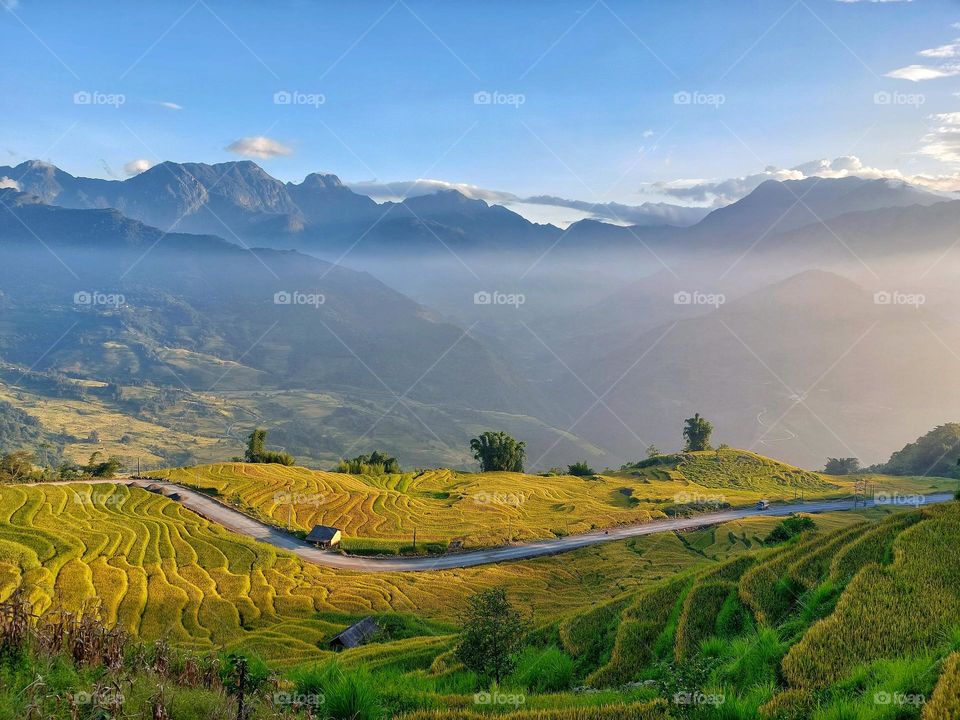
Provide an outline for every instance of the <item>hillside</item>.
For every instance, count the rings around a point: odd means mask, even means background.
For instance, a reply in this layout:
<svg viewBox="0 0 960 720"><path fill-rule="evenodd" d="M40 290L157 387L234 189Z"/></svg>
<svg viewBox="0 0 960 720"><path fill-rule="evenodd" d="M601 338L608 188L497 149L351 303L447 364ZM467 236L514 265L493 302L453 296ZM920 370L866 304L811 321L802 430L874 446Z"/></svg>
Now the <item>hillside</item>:
<svg viewBox="0 0 960 720"><path fill-rule="evenodd" d="M440 469L400 475L368 476L309 470L305 468L235 463L190 467L149 474L213 493L222 500L279 526L308 531L317 523L341 528L345 550L356 553L411 553L415 528L420 552L444 550L453 540L466 549L565 536L607 527L754 503L758 500L792 501L802 495L807 499L852 496L856 477L830 478L745 451L724 450L666 456L652 463L588 477L527 475L515 473L469 473ZM927 493L937 482L926 479L873 476L876 487L891 492Z"/></svg>
<svg viewBox="0 0 960 720"><path fill-rule="evenodd" d="M110 210L73 210L45 205L26 194L0 190L8 209L0 215L0 234L6 261L0 269L5 330L0 345L4 381L28 391L31 406L40 411L46 400L76 395L69 386L79 381L92 401L83 436L97 429L96 415L127 416L133 426L146 423L172 430L170 448L161 433L139 438L121 450L132 458L166 457L167 465L236 456L241 440L234 424L260 418L276 428L275 437L295 454L330 464L374 427L386 449L415 463L466 464L470 433L496 422L529 438L533 451L557 444L557 451L595 458L603 451L557 428L555 404L476 336L366 274L290 251L250 250L215 237L162 232ZM197 448L183 447L178 430L201 437ZM60 417L40 418L53 433L61 429ZM225 445L218 454L206 454L211 441ZM50 348L38 361L36 347ZM99 300L123 299L114 305Z"/></svg>
<svg viewBox="0 0 960 720"><path fill-rule="evenodd" d="M931 697L930 708L949 705L950 672L936 690L942 659L959 646L950 626L960 627L960 599L949 550L960 537L958 504L906 512L884 510L817 516L817 530L779 548L764 549L762 540L778 521L767 517L683 534L643 538L541 560L430 574L372 575L323 570L215 527L164 497L120 486L76 484L56 487L7 486L0 489L0 602L22 584L36 611L73 610L96 598L100 616L147 641L164 637L175 647L200 652L216 646L259 655L293 679L295 666L326 661L325 640L360 617L373 613L394 633L337 656L343 672L371 674L379 700L394 712L425 713L411 717L458 718L471 707L476 680L451 659L452 633L465 594L496 583L507 587L511 597L531 610L536 625L520 668L500 690L526 695L523 708L546 720L573 718L574 708L593 708L591 718L632 717L624 704L651 703L642 718L714 717L714 706L680 707L675 693L724 697L725 717L806 718L826 720L837 706L875 710L876 693ZM5 699L9 708L24 708L26 680L17 679ZM569 671L528 670L547 659L569 665ZM846 638L837 628L862 628L865 616L876 630ZM921 707L897 708L899 717L920 717ZM575 683L600 688L595 694L571 692ZM195 691L195 697L224 706L230 702ZM903 606L917 622L897 623ZM174 703L174 720L193 717ZM183 692L172 683L169 704ZM507 706L497 716L518 720ZM849 683L860 688L851 699Z"/></svg>

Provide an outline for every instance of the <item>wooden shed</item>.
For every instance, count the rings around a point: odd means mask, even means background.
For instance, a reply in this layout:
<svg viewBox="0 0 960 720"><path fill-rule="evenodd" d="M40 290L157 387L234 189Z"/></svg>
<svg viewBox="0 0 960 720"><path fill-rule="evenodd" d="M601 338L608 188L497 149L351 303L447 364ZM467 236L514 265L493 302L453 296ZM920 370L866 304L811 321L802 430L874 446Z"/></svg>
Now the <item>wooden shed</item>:
<svg viewBox="0 0 960 720"><path fill-rule="evenodd" d="M316 525L306 537L306 541L319 547L324 548L334 547L340 544L341 538L341 531L333 527L321 525Z"/></svg>
<svg viewBox="0 0 960 720"><path fill-rule="evenodd" d="M331 649L337 651L356 647L362 644L368 640L379 630L379 626L373 617L368 617L347 628L330 640L328 644Z"/></svg>

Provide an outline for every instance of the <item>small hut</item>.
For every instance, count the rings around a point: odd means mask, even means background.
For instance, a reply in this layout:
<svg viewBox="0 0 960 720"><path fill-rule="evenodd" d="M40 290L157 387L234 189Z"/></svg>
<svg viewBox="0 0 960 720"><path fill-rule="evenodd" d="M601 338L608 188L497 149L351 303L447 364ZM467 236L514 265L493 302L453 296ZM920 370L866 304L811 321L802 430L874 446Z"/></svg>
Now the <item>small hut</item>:
<svg viewBox="0 0 960 720"><path fill-rule="evenodd" d="M367 617L344 630L340 633L330 640L328 644L331 650L338 651L356 647L368 640L379 630L379 626L373 617Z"/></svg>
<svg viewBox="0 0 960 720"><path fill-rule="evenodd" d="M330 548L339 545L341 540L341 531L333 527L321 525L315 525L306 538L307 542L321 548Z"/></svg>

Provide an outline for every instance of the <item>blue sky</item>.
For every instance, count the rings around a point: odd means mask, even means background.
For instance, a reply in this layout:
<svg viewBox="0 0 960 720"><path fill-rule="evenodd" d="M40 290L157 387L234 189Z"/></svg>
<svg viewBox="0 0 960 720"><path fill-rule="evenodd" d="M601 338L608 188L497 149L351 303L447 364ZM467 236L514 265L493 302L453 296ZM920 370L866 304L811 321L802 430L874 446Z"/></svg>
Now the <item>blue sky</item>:
<svg viewBox="0 0 960 720"><path fill-rule="evenodd" d="M958 157L960 73L959 8L956 2L792 0L649 2L374 2L69 2L65 0L2 0L0 37L8 55L0 103L6 165L33 158L46 159L77 175L126 177L124 166L136 160L221 162L249 155L281 180L298 180L312 171L334 172L347 181L398 181L431 178L520 195L548 194L591 201L716 203L712 182L754 176L766 167L791 168L820 159L856 155L868 172L922 176L941 189L953 189ZM291 104L274 103L275 92L301 93ZM73 101L77 92L98 93L88 105ZM684 192L696 179L709 180L699 193Z"/></svg>

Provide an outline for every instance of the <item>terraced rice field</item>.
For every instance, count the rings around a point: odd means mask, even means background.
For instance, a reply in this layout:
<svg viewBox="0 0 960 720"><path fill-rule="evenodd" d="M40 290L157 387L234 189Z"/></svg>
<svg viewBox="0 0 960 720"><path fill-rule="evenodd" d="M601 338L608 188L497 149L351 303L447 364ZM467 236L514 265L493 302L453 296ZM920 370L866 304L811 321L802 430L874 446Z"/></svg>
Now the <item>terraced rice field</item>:
<svg viewBox="0 0 960 720"><path fill-rule="evenodd" d="M828 478L741 450L689 454L681 463L585 478L568 476L547 477L514 473L463 473L445 469L416 474L361 476L291 467L234 463L190 467L152 473L179 483L216 492L223 499L280 526L309 531L317 523L341 528L347 549L390 552L412 544L414 528L419 542L444 545L458 539L464 548L489 547L513 541L544 539L660 517L679 504L722 502L745 506L761 498L791 500L802 490L808 499L852 494L853 478ZM907 487L919 493L918 484L908 478L888 478L884 487Z"/></svg>
<svg viewBox="0 0 960 720"><path fill-rule="evenodd" d="M37 610L96 608L107 623L117 623L146 639L166 636L180 644L196 648L245 646L285 665L318 657L323 641L343 628L347 621L334 622L316 614L336 612L358 616L379 612L408 612L448 621L454 620L466 596L484 587L501 584L542 623L579 611L595 603L746 549L742 539L767 533L774 520L744 521L681 536L667 534L589 548L559 557L479 568L429 573L364 574L335 571L299 562L294 556L226 531L162 496L121 485L80 483L62 486L0 486L0 600L8 596L18 584L26 587ZM835 522L846 523L849 513L838 513ZM712 555L705 554L698 546L712 548Z"/></svg>

